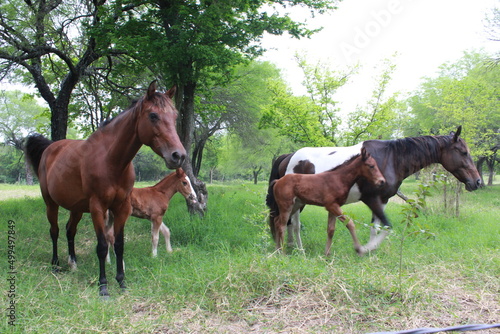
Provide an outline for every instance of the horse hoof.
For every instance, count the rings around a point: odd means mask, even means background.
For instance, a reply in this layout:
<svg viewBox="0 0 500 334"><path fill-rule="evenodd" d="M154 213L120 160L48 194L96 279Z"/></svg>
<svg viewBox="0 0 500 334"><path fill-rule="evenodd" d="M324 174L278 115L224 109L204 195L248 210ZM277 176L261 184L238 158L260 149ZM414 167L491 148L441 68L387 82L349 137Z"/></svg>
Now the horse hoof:
<svg viewBox="0 0 500 334"><path fill-rule="evenodd" d="M77 269L77 265L76 261L71 259L71 257L69 257L68 260L68 264L71 271L75 271Z"/></svg>
<svg viewBox="0 0 500 334"><path fill-rule="evenodd" d="M109 299L109 293L106 285L101 285L99 289L99 296L102 297L103 300L105 300Z"/></svg>
<svg viewBox="0 0 500 334"><path fill-rule="evenodd" d="M364 256L368 251L367 250L364 246L362 246L360 247L355 249L357 253L360 257Z"/></svg>

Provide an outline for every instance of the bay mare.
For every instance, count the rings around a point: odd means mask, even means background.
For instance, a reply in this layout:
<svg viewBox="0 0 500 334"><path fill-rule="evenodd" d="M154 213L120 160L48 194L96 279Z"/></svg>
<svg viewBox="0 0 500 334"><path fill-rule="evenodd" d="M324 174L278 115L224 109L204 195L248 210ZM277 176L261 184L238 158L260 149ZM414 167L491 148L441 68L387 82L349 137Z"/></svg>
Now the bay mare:
<svg viewBox="0 0 500 334"><path fill-rule="evenodd" d="M67 226L67 233L70 268L76 268L76 257L74 247L74 239L78 223L85 212L90 212L97 239L97 254L99 261L99 295L109 296L105 271L105 258L108 251L108 246L105 236L105 219L108 209L114 214L114 248L117 258L117 269L116 278L121 288L125 289L125 278L123 265L124 225L132 210L129 196L134 184L135 176L132 160L143 144L151 147L154 152L163 158L168 168L177 168L181 166L186 156L186 151L180 141L176 129L177 112L172 101L175 87L164 93L156 92L156 82L152 82L149 86L146 94L128 109L97 130L87 140L63 140L52 142L40 135L34 135L27 138L26 145L26 155L40 182L41 193L46 205L46 211L50 226L50 233L53 245L52 265L56 268L59 264L57 243L59 234L58 219L58 210L60 206L70 211L70 216Z"/></svg>
<svg viewBox="0 0 500 334"><path fill-rule="evenodd" d="M153 186L141 188L133 188L130 195L130 200L132 208L131 216L144 219L151 221L152 251L153 258L157 256L157 249L160 231L165 239L167 253L172 251L170 240L170 231L163 221L163 218L168 208L171 198L178 192L183 195L186 200L192 203L197 203L197 195L193 188L190 180L182 168L178 168L175 172L169 174ZM114 236L112 228L114 218L111 212L106 225L106 236L109 244L114 244ZM110 263L109 253L107 259Z"/></svg>
<svg viewBox="0 0 500 334"><path fill-rule="evenodd" d="M277 250L283 250L284 231L290 216L300 209L305 203L325 207L329 214L328 217L327 240L325 251L325 256L329 256L337 218L345 223L346 219L340 207L345 204L350 190L357 180L362 177L376 187L384 186L385 180L375 161L363 147L360 154L354 156L342 164L329 171L316 174L288 174L281 178L272 182L271 186L279 211L279 215L275 217L274 232ZM355 250L360 254L364 253L357 237L353 221L350 218L346 225L352 237Z"/></svg>
<svg viewBox="0 0 500 334"><path fill-rule="evenodd" d="M440 164L464 184L468 191L477 190L481 185L481 178L474 164L467 144L460 136L463 127L459 126L456 132L451 132L450 135L409 137L395 140L368 140L350 147L309 147L303 148L291 154L285 154L277 158L273 164L270 176L269 183L291 173L315 174L329 170L341 164L355 155L364 147L376 161L386 180L384 186L379 188L375 187L361 177L350 190L346 204L362 201L372 210L372 224L369 241L363 248L363 252L367 252L377 249L388 233L391 225L384 212L385 207L389 199L396 194L403 180L423 168L436 163ZM300 236L300 209L291 218L288 228L288 245L293 246L295 237L297 247L302 250L302 242ZM269 222L272 234L274 232L274 219L279 213L271 188L269 188L266 203L270 209L270 215Z"/></svg>

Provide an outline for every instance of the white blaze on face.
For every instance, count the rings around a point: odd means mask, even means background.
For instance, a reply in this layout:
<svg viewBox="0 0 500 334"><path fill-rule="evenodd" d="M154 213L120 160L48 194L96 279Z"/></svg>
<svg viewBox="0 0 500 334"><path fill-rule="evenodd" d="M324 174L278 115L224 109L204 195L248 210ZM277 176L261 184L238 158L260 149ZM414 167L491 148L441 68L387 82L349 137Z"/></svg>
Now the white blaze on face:
<svg viewBox="0 0 500 334"><path fill-rule="evenodd" d="M191 192L189 196L189 199L191 199L191 201L195 203L197 200L197 195L193 187L192 186L191 182L188 176L186 174L185 179L188 182L189 186Z"/></svg>

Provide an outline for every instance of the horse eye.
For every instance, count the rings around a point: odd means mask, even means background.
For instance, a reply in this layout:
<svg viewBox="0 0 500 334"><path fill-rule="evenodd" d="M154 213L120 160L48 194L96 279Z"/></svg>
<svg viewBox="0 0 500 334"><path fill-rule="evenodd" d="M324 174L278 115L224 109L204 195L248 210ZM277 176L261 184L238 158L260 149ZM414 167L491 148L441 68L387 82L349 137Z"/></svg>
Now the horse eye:
<svg viewBox="0 0 500 334"><path fill-rule="evenodd" d="M157 113L151 112L149 115L149 120L150 118L151 122L156 123L158 120L159 122L159 117Z"/></svg>
<svg viewBox="0 0 500 334"><path fill-rule="evenodd" d="M185 181L181 183L185 186L187 186L187 182L186 183Z"/></svg>

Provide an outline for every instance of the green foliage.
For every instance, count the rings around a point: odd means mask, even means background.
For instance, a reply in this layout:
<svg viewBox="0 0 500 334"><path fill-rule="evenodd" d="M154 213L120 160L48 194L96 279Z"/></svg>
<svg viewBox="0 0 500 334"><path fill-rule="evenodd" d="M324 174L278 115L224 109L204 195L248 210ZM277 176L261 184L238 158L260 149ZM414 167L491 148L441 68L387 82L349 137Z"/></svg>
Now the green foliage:
<svg viewBox="0 0 500 334"><path fill-rule="evenodd" d="M488 56L482 53L465 53L464 57L455 63L447 63L442 66L438 77L426 79L414 96L409 99L409 106L414 117L411 126L413 130L407 130L405 134L409 135L422 134L441 134L456 130L457 125L462 125L464 129L462 135L469 145L472 155L477 157L486 156L493 154L492 148L496 147L499 143L498 124L500 124L500 115L497 111L500 107L498 98L500 73L500 67L491 64L488 60Z"/></svg>
<svg viewBox="0 0 500 334"><path fill-rule="evenodd" d="M271 92L273 96L273 101L270 105L263 107L263 114L260 123L261 128L272 127L278 129L280 135L289 137L295 143L305 146L324 146L330 143L322 134L322 127L318 120L320 117L320 110L309 98L294 96L286 85L281 81L269 81L268 88Z"/></svg>
<svg viewBox="0 0 500 334"><path fill-rule="evenodd" d="M332 146L353 145L363 140L372 139L389 139L401 132L399 126L403 122L394 122L396 118L403 119L402 104L397 98L397 94L386 98L386 92L395 68L390 59L384 61L380 76L375 83L375 87L372 96L365 106L358 106L354 112L348 113L341 111L335 98L338 89L345 85L358 70L358 66L353 66L342 71L332 70L328 65L319 63L314 66L309 65L302 56L297 56L297 61L304 74L305 79L303 84L307 91L308 96L295 97L286 86L278 82L270 82L269 88L273 93L273 102L265 108L261 121L261 127L270 127L278 129L280 134L288 137L294 142L303 146Z"/></svg>
<svg viewBox="0 0 500 334"><path fill-rule="evenodd" d="M48 134L48 119L46 116L46 107L40 105L33 95L17 91L0 91L0 137L8 144L20 150L22 149L22 143L25 136L33 132L38 132L44 134Z"/></svg>
<svg viewBox="0 0 500 334"><path fill-rule="evenodd" d="M166 168L164 160L162 159L147 146L143 146L134 158L133 163L136 175L136 181L157 181L164 177L167 174L171 172Z"/></svg>

